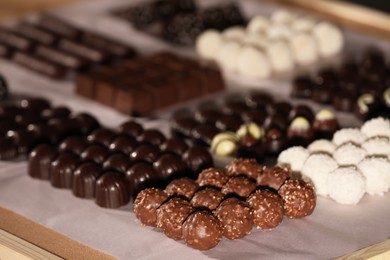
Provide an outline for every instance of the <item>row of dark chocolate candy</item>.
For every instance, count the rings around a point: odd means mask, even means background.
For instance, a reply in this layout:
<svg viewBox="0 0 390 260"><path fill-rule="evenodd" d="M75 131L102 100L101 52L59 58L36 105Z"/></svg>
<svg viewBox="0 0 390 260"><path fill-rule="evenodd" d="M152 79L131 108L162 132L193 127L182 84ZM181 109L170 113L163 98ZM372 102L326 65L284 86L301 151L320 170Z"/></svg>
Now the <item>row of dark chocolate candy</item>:
<svg viewBox="0 0 390 260"><path fill-rule="evenodd" d="M331 111L320 111L316 115L308 105L293 105L289 102L285 101L275 101L272 96L264 92L256 91L244 95L240 94L236 94L231 97L226 97L220 102L212 102L199 105L195 110L189 110L179 111L173 116L172 123L172 131L174 135L192 139L196 143L211 146L215 137L222 133L233 133L242 128L247 128L251 123L255 123L260 133L259 140L255 140L243 139L242 145L252 147L254 151L249 152L247 156L255 158L261 161L267 156L274 156L287 147L297 145L301 145L305 146L315 139L323 138L330 139L339 126L337 119ZM240 157L246 157L245 153L236 155Z"/></svg>
<svg viewBox="0 0 390 260"><path fill-rule="evenodd" d="M210 95L223 90L225 85L220 71L207 66L203 66L197 62L190 59L178 56L174 54L164 52L160 52L149 56L119 62L113 65L106 66L84 73L77 74L76 83L76 93L82 96L96 101L100 103L111 107L123 113L128 114L145 115L160 109L203 96Z"/></svg>
<svg viewBox="0 0 390 260"><path fill-rule="evenodd" d="M120 8L113 11L115 15L131 22L133 26L141 30L147 31L162 38L167 41L175 44L184 45L193 45L198 35L203 31L209 29L213 29L222 30L232 26L245 25L246 21L238 6L232 3L208 7L201 10L193 0L156 0L149 2Z"/></svg>
<svg viewBox="0 0 390 260"><path fill-rule="evenodd" d="M101 64L111 63L124 58L131 58L136 56L136 52L134 48L102 35L96 33L88 32L52 15L42 14L35 21L25 20L21 21L16 25L7 27L3 26L0 29L0 57L9 59L29 69L49 77L57 79L62 79L67 77L73 72L83 70L87 70Z"/></svg>
<svg viewBox="0 0 390 260"><path fill-rule="evenodd" d="M127 204L141 190L147 187L163 187L173 179L185 176L196 179L198 173L203 169L213 165L213 160L207 149L194 146L190 147L184 140L176 138L167 139L158 129L145 129L139 124L134 121L129 121L120 125L118 131L102 127L93 130L87 137L77 135L66 138L59 145L45 144L39 145L30 153L28 173L31 177L50 181L51 185L57 188L70 189L76 197L94 199L97 205L108 208L117 208Z"/></svg>
<svg viewBox="0 0 390 260"><path fill-rule="evenodd" d="M321 104L331 104L337 111L354 112L359 119L366 120L379 116L390 117L390 65L385 53L379 49L374 47L370 47L363 51L362 55L354 59L346 59L339 68L328 68L318 71L313 77L309 76L299 76L294 79L292 83L291 97L310 99Z"/></svg>

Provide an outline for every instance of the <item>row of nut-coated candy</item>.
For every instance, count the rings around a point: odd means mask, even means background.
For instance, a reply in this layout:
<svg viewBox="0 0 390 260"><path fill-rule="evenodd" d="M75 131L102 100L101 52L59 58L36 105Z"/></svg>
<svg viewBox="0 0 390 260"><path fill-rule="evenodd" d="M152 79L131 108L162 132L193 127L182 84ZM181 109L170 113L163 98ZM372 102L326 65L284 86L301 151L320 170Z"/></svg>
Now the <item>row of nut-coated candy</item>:
<svg viewBox="0 0 390 260"><path fill-rule="evenodd" d="M283 216L290 218L302 218L311 215L316 205L316 196L312 185L302 180L292 178L290 169L276 166L262 166L253 159L236 158L226 167L226 171L214 168L209 168L202 171L195 182L187 178L175 179L164 190L155 188L148 188L141 191L134 202L134 213L143 225L156 227L167 236L175 240L184 239L187 245L195 249L206 250L213 248L220 242L223 236L232 240L244 237L251 232L253 225L260 229L271 229L276 227L282 222Z"/></svg>
<svg viewBox="0 0 390 260"><path fill-rule="evenodd" d="M195 178L199 172L205 168L213 166L213 160L206 148L195 146L189 146L184 140L176 138L167 139L158 129L145 129L139 124L134 121L128 121L119 126L118 131L102 127L95 129L87 137L74 135L66 138L57 146L52 144L41 144L30 152L28 174L32 177L38 179L49 180L53 187L65 189L71 189L73 194L77 197L94 199L99 206L109 208L117 208L126 204L142 189L148 187L163 187L172 179L185 176Z"/></svg>

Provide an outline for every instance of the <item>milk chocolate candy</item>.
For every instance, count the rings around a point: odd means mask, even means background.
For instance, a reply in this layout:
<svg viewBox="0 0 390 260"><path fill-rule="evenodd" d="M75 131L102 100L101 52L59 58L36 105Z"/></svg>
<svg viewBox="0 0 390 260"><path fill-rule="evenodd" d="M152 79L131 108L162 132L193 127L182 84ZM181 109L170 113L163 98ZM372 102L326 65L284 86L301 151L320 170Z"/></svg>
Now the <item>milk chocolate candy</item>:
<svg viewBox="0 0 390 260"><path fill-rule="evenodd" d="M170 182L165 189L165 191L171 196L175 196L173 195L179 196L183 196L190 200L191 199L198 188L198 184L194 181L186 177L183 178L175 179Z"/></svg>
<svg viewBox="0 0 390 260"><path fill-rule="evenodd" d="M72 189L73 181L73 175L74 171L80 163L79 157L71 153L61 153L56 159L51 162L50 173L50 181L52 186L58 188Z"/></svg>
<svg viewBox="0 0 390 260"><path fill-rule="evenodd" d="M216 189L211 187L206 187L206 188L198 190L194 195L191 200L191 203L193 207L198 208L206 208L210 210L213 210L217 208L222 200L224 199L224 194Z"/></svg>
<svg viewBox="0 0 390 260"><path fill-rule="evenodd" d="M98 206L106 208L118 208L127 204L130 199L129 192L126 181L124 176L113 171L109 171L104 173L100 176L96 182L96 186L95 191L96 194L95 198L95 202Z"/></svg>
<svg viewBox="0 0 390 260"><path fill-rule="evenodd" d="M102 172L101 166L95 163L91 162L87 162L82 164L74 170L73 177L72 192L76 197L83 198L94 198L95 194L96 180L98 179Z"/></svg>
<svg viewBox="0 0 390 260"><path fill-rule="evenodd" d="M32 150L29 155L28 164L28 175L33 178L46 180L50 180L50 174L51 162L58 156L58 152L55 146L48 144L41 144Z"/></svg>
<svg viewBox="0 0 390 260"><path fill-rule="evenodd" d="M234 195L238 195L239 197L246 198L255 190L257 185L254 181L250 179L245 176L235 176L237 177L232 177L227 181L229 182L225 183L221 190L223 194L228 195L232 194Z"/></svg>

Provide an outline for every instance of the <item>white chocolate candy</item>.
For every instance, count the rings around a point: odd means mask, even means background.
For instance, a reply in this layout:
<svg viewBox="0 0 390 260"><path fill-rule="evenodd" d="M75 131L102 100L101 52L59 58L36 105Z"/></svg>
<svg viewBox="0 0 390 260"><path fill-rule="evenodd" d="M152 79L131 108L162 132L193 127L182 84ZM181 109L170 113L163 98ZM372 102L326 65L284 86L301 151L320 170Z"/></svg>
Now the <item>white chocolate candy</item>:
<svg viewBox="0 0 390 260"><path fill-rule="evenodd" d="M315 118L318 120L322 121L331 120L335 119L335 116L333 112L327 109L322 109L317 113Z"/></svg>
<svg viewBox="0 0 390 260"><path fill-rule="evenodd" d="M276 24L269 27L266 34L267 34L267 38L270 40L286 40L290 39L293 34L293 32L289 26L285 24Z"/></svg>
<svg viewBox="0 0 390 260"><path fill-rule="evenodd" d="M345 166L356 165L362 160L363 160L366 155L366 151L358 146L352 143L346 143L337 148L333 154L334 159L335 159L340 166Z"/></svg>
<svg viewBox="0 0 390 260"><path fill-rule="evenodd" d="M310 64L314 62L318 59L318 49L316 41L311 34L299 33L294 35L293 35L290 40L290 47L292 51L293 55L294 58L296 62L302 65L306 65Z"/></svg>
<svg viewBox="0 0 390 260"><path fill-rule="evenodd" d="M390 154L390 139L386 137L374 137L367 140L362 144L362 148L366 150L367 154L367 156L389 156Z"/></svg>
<svg viewBox="0 0 390 260"><path fill-rule="evenodd" d="M307 33L311 32L314 27L316 23L317 22L313 19L308 17L300 17L296 19L295 19L292 24L291 27L295 32L302 32Z"/></svg>
<svg viewBox="0 0 390 260"><path fill-rule="evenodd" d="M339 130L334 133L332 142L337 146L340 146L345 143L351 142L355 144L360 145L367 139L367 136L358 129L356 128L345 128Z"/></svg>
<svg viewBox="0 0 390 260"><path fill-rule="evenodd" d="M222 37L220 33L218 31L214 30L208 30L204 32L197 38L196 43L196 50L199 55L203 58L207 59L214 60L217 52L219 50L222 43Z"/></svg>
<svg viewBox="0 0 390 260"><path fill-rule="evenodd" d="M290 129L299 130L297 131L302 131L306 130L310 128L310 124L308 120L306 118L302 117L296 117L291 123L289 127Z"/></svg>
<svg viewBox="0 0 390 260"><path fill-rule="evenodd" d="M327 57L335 55L339 53L342 49L344 45L344 37L342 32L339 28L334 25L327 22L321 22L313 28L313 34L317 42L319 47L319 51L322 56Z"/></svg>
<svg viewBox="0 0 390 260"><path fill-rule="evenodd" d="M361 128L362 133L363 133L369 138L377 136L382 136L389 137L390 139L390 121L381 117L378 117L365 122Z"/></svg>
<svg viewBox="0 0 390 260"><path fill-rule="evenodd" d="M255 123L251 122L251 123L244 124L240 126L236 133L237 137L240 139L248 135L249 135L255 139L258 140L264 137L265 133L264 129L260 126Z"/></svg>
<svg viewBox="0 0 390 260"><path fill-rule="evenodd" d="M281 9L274 12L271 16L271 21L276 24L291 24L296 18L296 14L290 11Z"/></svg>
<svg viewBox="0 0 390 260"><path fill-rule="evenodd" d="M365 159L359 163L358 168L364 176L366 180L366 192L371 195L382 195L389 190L390 186L390 163L387 159L383 158L378 158L373 157Z"/></svg>
<svg viewBox="0 0 390 260"><path fill-rule="evenodd" d="M218 134L213 138L213 139L210 146L210 149L213 154L221 156L231 156L235 154L237 149L237 144L238 140L234 132L223 132Z"/></svg>
<svg viewBox="0 0 390 260"><path fill-rule="evenodd" d="M336 148L336 147L331 141L324 139L318 139L320 140L313 141L308 147L309 152L313 154L316 153L326 153L332 155Z"/></svg>
<svg viewBox="0 0 390 260"><path fill-rule="evenodd" d="M257 15L251 19L246 28L249 33L265 33L268 28L270 25L270 20L267 18L261 15Z"/></svg>
<svg viewBox="0 0 390 260"><path fill-rule="evenodd" d="M237 68L237 64L240 53L242 48L240 44L236 42L232 41L225 41L227 42L223 42L218 52L217 51L216 59L219 65L223 68L228 70L235 71Z"/></svg>
<svg viewBox="0 0 390 260"><path fill-rule="evenodd" d="M284 72L291 71L294 67L294 62L290 49L288 45L285 41L275 41L277 42L272 42L268 45L267 50L267 54L273 69L277 72Z"/></svg>
<svg viewBox="0 0 390 260"><path fill-rule="evenodd" d="M234 26L224 30L222 33L222 37L226 38L225 39L239 42L243 42L244 37L245 39L246 32L244 27L238 26Z"/></svg>
<svg viewBox="0 0 390 260"><path fill-rule="evenodd" d="M290 167L293 172L301 172L303 166L306 160L309 156L309 152L303 147L299 146L295 146L287 149L280 153L277 160L277 164L284 167Z"/></svg>
<svg viewBox="0 0 390 260"><path fill-rule="evenodd" d="M338 168L329 174L328 179L328 188L329 196L337 202L341 204L351 205L355 205L361 200L364 195L365 191L365 179L360 172L353 167L342 167Z"/></svg>
<svg viewBox="0 0 390 260"><path fill-rule="evenodd" d="M247 33L244 38L243 41L244 44L250 45L257 48L261 49L265 49L266 48L268 44L268 40L267 39L263 34L257 33Z"/></svg>
<svg viewBox="0 0 390 260"><path fill-rule="evenodd" d="M241 49L238 59L238 71L243 75L252 77L260 79L268 78L271 74L271 67L267 57L264 53L257 49L250 46L246 46Z"/></svg>

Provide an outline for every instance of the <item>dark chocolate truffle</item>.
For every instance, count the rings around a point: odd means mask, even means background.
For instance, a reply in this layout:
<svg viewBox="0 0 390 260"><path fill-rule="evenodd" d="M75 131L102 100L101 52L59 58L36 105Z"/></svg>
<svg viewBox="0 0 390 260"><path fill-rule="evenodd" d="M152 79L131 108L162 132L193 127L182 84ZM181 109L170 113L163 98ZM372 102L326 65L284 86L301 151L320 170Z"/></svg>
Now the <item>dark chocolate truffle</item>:
<svg viewBox="0 0 390 260"><path fill-rule="evenodd" d="M219 109L213 108L200 108L195 114L195 118L198 122L202 123L206 123L213 124L219 119L223 116L223 114Z"/></svg>
<svg viewBox="0 0 390 260"><path fill-rule="evenodd" d="M226 172L229 176L240 175L246 175L246 176L255 180L261 175L262 171L262 166L254 159L236 158L231 161L226 167Z"/></svg>
<svg viewBox="0 0 390 260"><path fill-rule="evenodd" d="M243 198L247 198L256 188L257 186L255 182L248 178L244 176L237 176L229 178L228 182L222 187L222 193L226 195L233 195L231 194L237 195Z"/></svg>
<svg viewBox="0 0 390 260"><path fill-rule="evenodd" d="M122 153L116 153L108 156L103 163L102 168L103 166L103 170L113 170L124 174L131 165L132 163L131 159L127 156Z"/></svg>
<svg viewBox="0 0 390 260"><path fill-rule="evenodd" d="M153 163L154 167L159 174L161 176L165 179L169 180L168 181L178 177L182 177L186 175L188 169L186 165L179 156L173 154L167 153L160 155L160 157Z"/></svg>
<svg viewBox="0 0 390 260"><path fill-rule="evenodd" d="M101 166L93 162L87 162L82 164L74 171L73 178L72 192L76 197L83 198L95 198L95 191L96 181L101 174L102 170Z"/></svg>
<svg viewBox="0 0 390 260"><path fill-rule="evenodd" d="M262 173L257 179L258 185L270 187L276 190L278 190L280 186L284 183L287 178L291 177L291 172L288 168L284 168L277 166L264 166Z"/></svg>
<svg viewBox="0 0 390 260"><path fill-rule="evenodd" d="M182 238L182 224L192 211L192 207L189 202L183 199L176 197L169 200L160 206L157 210L157 227L167 236L175 240L178 240Z"/></svg>
<svg viewBox="0 0 390 260"><path fill-rule="evenodd" d="M129 202L130 196L129 198L129 193L126 181L124 176L117 173L117 172L110 171L104 173L96 182L95 194L96 193L95 203L100 206L106 208L118 208L125 205Z"/></svg>
<svg viewBox="0 0 390 260"><path fill-rule="evenodd" d="M269 115L273 115L278 114L283 116L289 114L293 107L289 102L285 101L280 101L273 103L269 103L266 107L266 109L269 114ZM282 118L283 120L283 117Z"/></svg>
<svg viewBox="0 0 390 260"><path fill-rule="evenodd" d="M199 143L201 144L210 145L215 135L216 135L220 132L214 125L204 124L199 124L193 128L191 132L191 136Z"/></svg>
<svg viewBox="0 0 390 260"><path fill-rule="evenodd" d="M142 190L149 187L154 186L163 186L162 175L161 177L155 169L154 169L152 164L145 162L137 162L129 168L126 172L126 177L128 184L130 195L134 197Z"/></svg>
<svg viewBox="0 0 390 260"><path fill-rule="evenodd" d="M29 98L25 98L21 100L20 101L20 107L25 109L32 110L38 110L42 111L51 107L51 105L49 101L47 99L35 97L31 97Z"/></svg>
<svg viewBox="0 0 390 260"><path fill-rule="evenodd" d="M315 116L313 111L309 106L300 104L300 105L295 106L290 112L289 115L289 120L292 121L296 118L299 117L303 117L309 121L310 123L314 121Z"/></svg>
<svg viewBox="0 0 390 260"><path fill-rule="evenodd" d="M139 144L133 137L127 136L119 136L114 139L113 140L109 146L110 153L111 152L120 152L122 153L130 156L130 155L139 145Z"/></svg>
<svg viewBox="0 0 390 260"><path fill-rule="evenodd" d="M112 141L116 136L114 131L106 128L99 128L95 130L90 134L88 135L87 139L89 143L94 144L100 144L106 147L108 147Z"/></svg>
<svg viewBox="0 0 390 260"><path fill-rule="evenodd" d="M141 191L138 195L134 202L134 212L136 217L140 220L143 225L154 227L157 227L157 208L168 198L168 194L164 191L160 189L156 188L148 188Z"/></svg>
<svg viewBox="0 0 390 260"><path fill-rule="evenodd" d="M339 126L338 121L336 117L331 111L324 109L316 113L316 117L313 123L313 128L315 132L316 137L320 139L323 138L327 139L331 139L334 133L338 130Z"/></svg>
<svg viewBox="0 0 390 260"><path fill-rule="evenodd" d="M191 247L195 249L202 250L208 250L214 247L219 243L222 238L223 229L221 224L219 220L210 213L206 211L197 211L192 214L188 217L184 223L182 228L183 238L186 244Z"/></svg>
<svg viewBox="0 0 390 260"><path fill-rule="evenodd" d="M314 136L314 132L309 122L306 118L302 117L296 117L291 123L289 127L287 132L287 136L289 140L290 145L293 146L297 145L306 146L311 142Z"/></svg>
<svg viewBox="0 0 390 260"><path fill-rule="evenodd" d="M10 160L14 159L19 155L18 151L18 147L16 143L15 144L15 140L9 137L4 138L0 137L0 160Z"/></svg>
<svg viewBox="0 0 390 260"><path fill-rule="evenodd" d="M227 182L229 178L227 174L223 171L215 168L209 168L204 170L200 173L198 177L197 182L200 186L212 186L221 189L226 182Z"/></svg>
<svg viewBox="0 0 390 260"><path fill-rule="evenodd" d="M7 132L7 137L11 138L17 146L18 152L20 154L26 155L34 148L37 143L37 139L34 132L33 132L26 130L11 130Z"/></svg>
<svg viewBox="0 0 390 260"><path fill-rule="evenodd" d="M196 182L190 179L185 177L186 178L181 178L173 180L168 184L165 190L170 196L177 195L186 197L187 199L191 199L198 188L199 186Z"/></svg>
<svg viewBox="0 0 390 260"><path fill-rule="evenodd" d="M50 173L50 181L52 186L58 188L72 189L73 181L73 177L74 171L80 163L79 157L72 153L61 153L56 159L51 162Z"/></svg>
<svg viewBox="0 0 390 260"><path fill-rule="evenodd" d="M231 240L245 237L247 235L250 233L253 226L253 216L251 208L247 204L247 203L236 198L228 198L221 202L219 206L214 212L214 214L223 225L223 233L225 237Z"/></svg>
<svg viewBox="0 0 390 260"><path fill-rule="evenodd" d="M122 133L126 134L133 137L138 137L143 131L143 126L138 123L134 121L128 121L126 122L121 124L119 128L119 132Z"/></svg>
<svg viewBox="0 0 390 260"><path fill-rule="evenodd" d="M183 154L183 159L189 169L192 170L196 177L197 179L198 174L203 170L212 167L214 164L213 159L210 153L206 148L199 146L194 146L190 148Z"/></svg>
<svg viewBox="0 0 390 260"><path fill-rule="evenodd" d="M138 140L139 142L148 143L156 146L160 146L161 144L165 142L166 138L163 133L156 129L146 129L148 130L144 130L144 131L139 137L138 135Z"/></svg>
<svg viewBox="0 0 390 260"><path fill-rule="evenodd" d="M276 227L282 222L283 216L283 201L281 197L277 194L269 190L258 190L251 195L247 200L248 204L252 208L253 212L253 219L255 226L259 229L271 229Z"/></svg>
<svg viewBox="0 0 390 260"><path fill-rule="evenodd" d="M46 109L42 111L41 116L43 119L48 120L54 118L65 118L69 116L71 112L69 108L62 106L58 106L60 107L50 108Z"/></svg>
<svg viewBox="0 0 390 260"><path fill-rule="evenodd" d="M171 152L176 154L180 156L184 154L187 150L188 149L188 145L185 141L184 139L180 138L173 137L166 140L160 147L161 150L165 152Z"/></svg>
<svg viewBox="0 0 390 260"><path fill-rule="evenodd" d="M109 153L106 147L103 146L98 144L92 144L85 148L83 152L82 152L80 156L83 161L91 161L95 162L99 164L102 164L107 156L109 155Z"/></svg>
<svg viewBox="0 0 390 260"><path fill-rule="evenodd" d="M131 159L134 161L145 161L151 163L152 163L160 156L161 152L158 147L154 146L150 144L143 144L139 146L130 154Z"/></svg>
<svg viewBox="0 0 390 260"><path fill-rule="evenodd" d="M224 199L224 194L216 189L211 187L207 187L205 188L200 190L195 193L191 200L191 203L193 207L200 208L208 208L209 210L213 210L217 208L222 200Z"/></svg>
<svg viewBox="0 0 390 260"><path fill-rule="evenodd" d="M73 116L71 117L78 123L79 127L79 128L83 134L88 134L92 132L93 130L97 129L100 125L100 124L97 119L93 116L87 113L80 113Z"/></svg>
<svg viewBox="0 0 390 260"><path fill-rule="evenodd" d="M81 129L76 119L66 118L53 118L48 121L48 124L56 128L57 133L58 131L59 139L62 139L72 135L78 135L81 133Z"/></svg>
<svg viewBox="0 0 390 260"><path fill-rule="evenodd" d="M80 155L87 145L87 141L84 137L78 136L71 136L69 137L68 137L61 142L58 148L60 152L70 152Z"/></svg>
<svg viewBox="0 0 390 260"><path fill-rule="evenodd" d="M240 128L240 127L243 123L243 121L241 118L241 117L234 115L225 115L221 117L216 121L216 126L219 130L224 131L235 131Z"/></svg>
<svg viewBox="0 0 390 260"><path fill-rule="evenodd" d="M289 122L287 117L285 116L289 114L279 114L280 113L276 114L270 115L265 119L264 124L264 129L268 130L272 128L278 128L282 130L286 130L288 127Z"/></svg>
<svg viewBox="0 0 390 260"><path fill-rule="evenodd" d="M40 143L46 143L57 144L61 139L61 133L55 126L43 124L32 124L34 125L29 125L27 129L32 132L33 132L36 137L37 142Z"/></svg>
<svg viewBox="0 0 390 260"><path fill-rule="evenodd" d="M192 135L192 131L196 126L200 125L196 120L190 117L181 117L179 118L175 118L172 122L172 133L176 136L183 137L191 137Z"/></svg>
<svg viewBox="0 0 390 260"><path fill-rule="evenodd" d="M50 172L51 162L57 157L58 153L56 147L52 145L46 144L41 144L32 150L29 156L28 169L28 174L33 178L49 180L50 176Z"/></svg>
<svg viewBox="0 0 390 260"><path fill-rule="evenodd" d="M267 106L269 104L273 103L273 99L271 95L265 92L259 91L253 91L255 92L251 92L246 98L246 102L248 106L253 107L258 107L263 108Z"/></svg>
<svg viewBox="0 0 390 260"><path fill-rule="evenodd" d="M265 146L266 150L269 155L276 155L282 151L286 146L287 139L286 138L286 134L278 128L273 128L269 130L268 130L266 135L265 142Z"/></svg>
<svg viewBox="0 0 390 260"><path fill-rule="evenodd" d="M295 78L292 83L292 88L291 95L292 97L301 98L310 98L312 94L313 83L311 79L308 77L304 76L300 76L300 77Z"/></svg>
<svg viewBox="0 0 390 260"><path fill-rule="evenodd" d="M284 215L290 218L301 218L311 215L316 205L316 195L312 185L301 180L290 179L285 181L283 185L279 188L278 193L283 198Z"/></svg>

